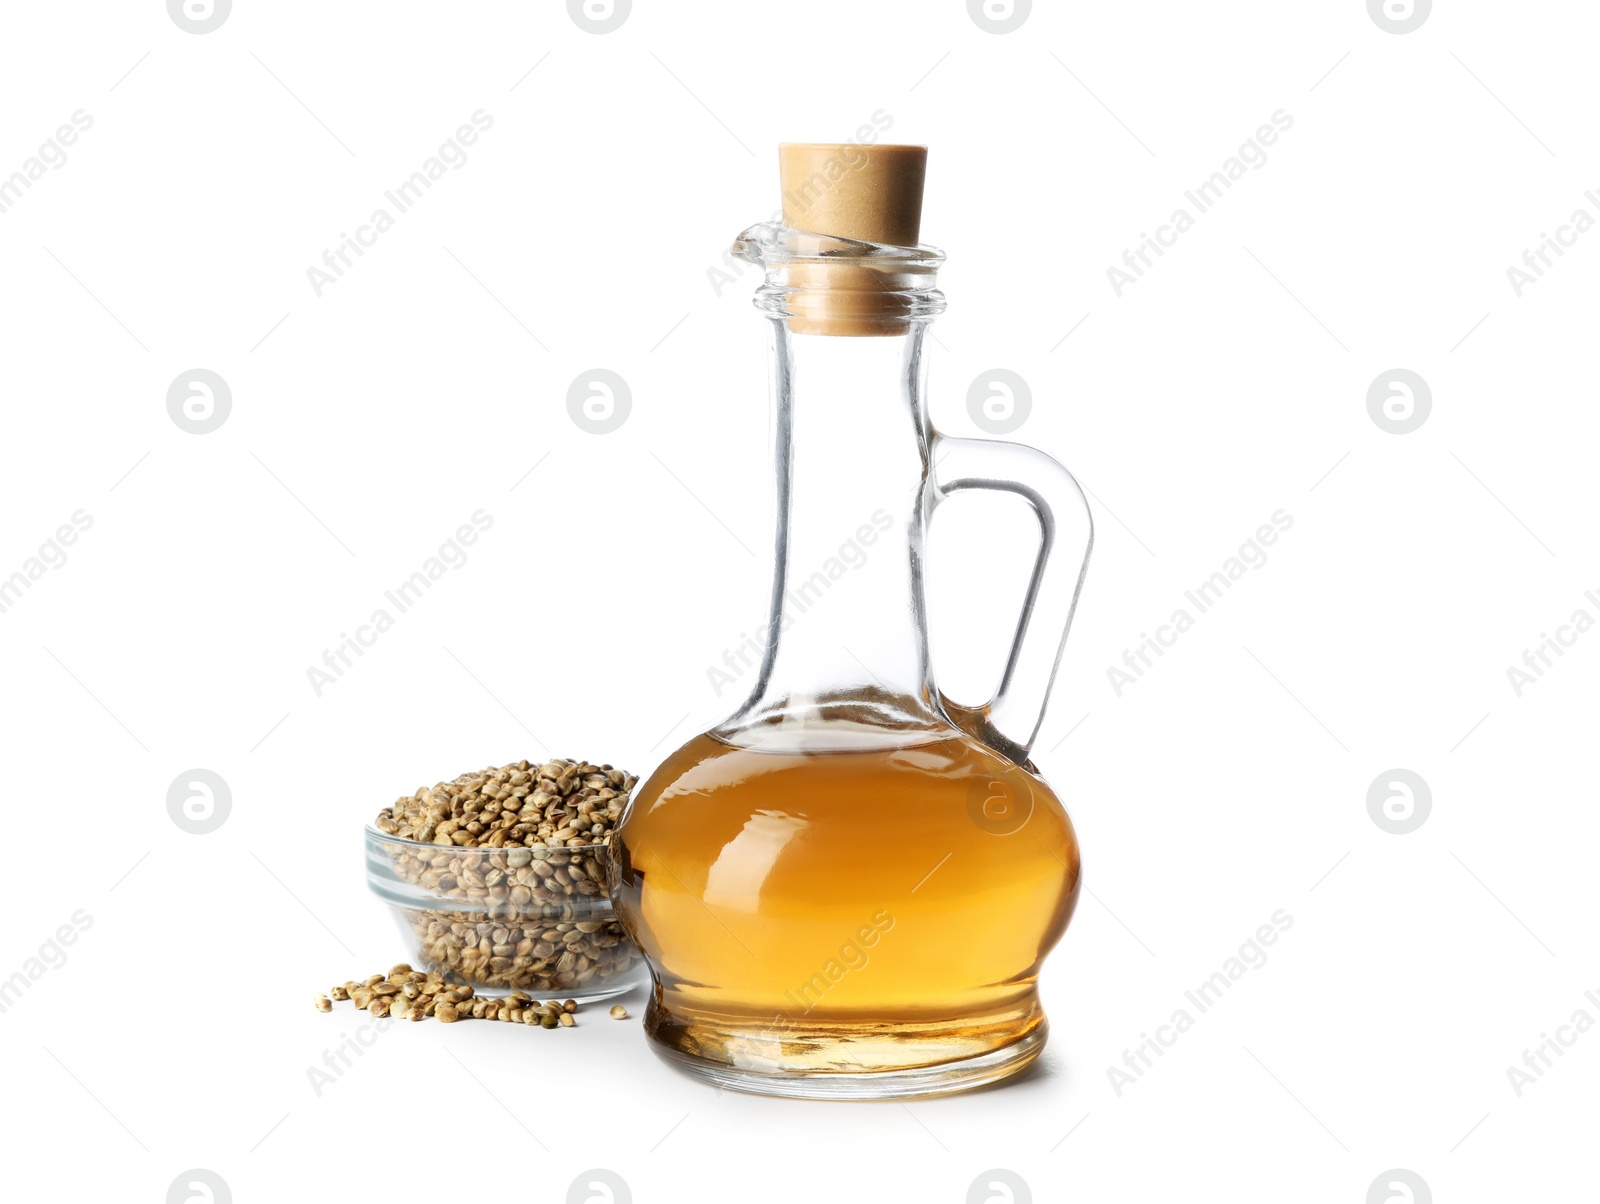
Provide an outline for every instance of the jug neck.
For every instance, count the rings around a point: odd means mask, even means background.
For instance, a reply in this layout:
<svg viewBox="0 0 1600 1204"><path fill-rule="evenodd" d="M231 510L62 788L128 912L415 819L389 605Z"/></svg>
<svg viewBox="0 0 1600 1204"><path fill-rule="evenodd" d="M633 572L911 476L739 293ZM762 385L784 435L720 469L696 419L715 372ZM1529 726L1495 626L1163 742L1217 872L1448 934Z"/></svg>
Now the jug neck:
<svg viewBox="0 0 1600 1204"><path fill-rule="evenodd" d="M767 626L748 638L740 651L760 662L756 683L747 703L713 733L741 745L787 751L884 747L920 742L951 730L930 677L922 572L932 437L924 403L923 317L906 322L902 333L859 337L797 332L789 316L772 316L771 358L775 413L773 450L778 493L775 568Z"/></svg>

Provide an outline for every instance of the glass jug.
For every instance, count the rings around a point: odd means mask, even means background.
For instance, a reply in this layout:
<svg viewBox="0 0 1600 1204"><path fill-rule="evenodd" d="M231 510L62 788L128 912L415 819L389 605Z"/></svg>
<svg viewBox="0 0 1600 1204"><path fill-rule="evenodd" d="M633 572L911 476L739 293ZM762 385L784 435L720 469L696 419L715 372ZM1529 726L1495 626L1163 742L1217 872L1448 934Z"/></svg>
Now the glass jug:
<svg viewBox="0 0 1600 1204"><path fill-rule="evenodd" d="M939 250L798 230L799 221L880 233L884 225L827 216L841 205L881 204L886 189L871 174L902 172L915 159L919 205L923 148L871 147L872 164L844 175L800 214L744 231L734 252L766 274L755 304L770 320L778 519L769 625L729 655L728 674L754 672L751 696L728 720L676 750L638 789L615 835L617 908L654 972L644 1028L658 1053L699 1077L729 1088L808 1098L886 1098L961 1090L1015 1074L1036 1059L1047 1035L1036 974L1069 922L1080 887L1079 847L1064 808L1029 760L1081 585L1093 534L1087 504L1073 478L1049 456L1016 444L945 437L931 428L924 400L923 334L945 301L934 286ZM924 533L932 511L948 496L971 489L1008 491L1030 502L1042 539L1016 636L995 697L983 706L963 706L940 694L931 675L923 592Z"/></svg>

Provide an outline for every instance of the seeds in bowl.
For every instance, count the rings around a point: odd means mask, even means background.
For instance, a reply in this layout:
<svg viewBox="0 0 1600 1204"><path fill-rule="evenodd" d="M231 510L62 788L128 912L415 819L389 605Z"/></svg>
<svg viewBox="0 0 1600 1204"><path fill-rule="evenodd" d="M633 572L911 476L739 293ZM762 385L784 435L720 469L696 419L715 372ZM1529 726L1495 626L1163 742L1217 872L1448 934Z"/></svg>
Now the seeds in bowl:
<svg viewBox="0 0 1600 1204"><path fill-rule="evenodd" d="M448 847L579 847L606 842L621 816L637 777L609 766L559 759L540 764L524 761L463 774L451 782L422 788L380 812L374 826L391 836Z"/></svg>
<svg viewBox="0 0 1600 1204"><path fill-rule="evenodd" d="M607 764L558 759L542 763L523 761L468 773L402 798L380 812L373 827L396 840L378 843L400 881L439 901L439 907L394 905L416 943L418 961L427 969L482 989L542 994L598 992L637 968L643 958L618 924L608 898L609 840L638 778Z"/></svg>

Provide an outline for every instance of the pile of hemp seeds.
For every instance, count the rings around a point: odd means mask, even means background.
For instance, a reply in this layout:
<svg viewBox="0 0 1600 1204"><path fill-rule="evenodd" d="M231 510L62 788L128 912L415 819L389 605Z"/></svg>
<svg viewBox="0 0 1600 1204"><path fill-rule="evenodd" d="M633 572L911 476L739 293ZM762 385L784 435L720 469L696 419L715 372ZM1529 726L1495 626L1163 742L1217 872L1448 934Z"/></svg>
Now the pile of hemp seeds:
<svg viewBox="0 0 1600 1204"><path fill-rule="evenodd" d="M445 1024L467 1019L485 1019L549 1028L577 1026L574 1017L580 1007L575 1000L540 1002L518 990L502 998L479 997L469 985L450 985L439 972L421 973L406 963L398 963L386 974L376 973L360 981L350 980L314 997L317 1011L332 1012L334 1001L351 1001L357 1009L368 1011L373 1017L417 1021L433 1018ZM613 1019L627 1019L628 1012L618 1004L608 1012Z"/></svg>
<svg viewBox="0 0 1600 1204"><path fill-rule="evenodd" d="M610 765L560 758L540 763L525 760L462 774L452 781L421 788L379 812L373 826L396 841L389 850L399 878L468 910L400 908L433 969L419 970L404 962L361 980L349 980L313 997L318 1012L332 1012L334 1002L348 1001L375 1017L414 1021L484 1019L548 1028L576 1027L577 1000L534 997L605 980L637 963L641 956L612 916L605 915L605 848L638 778ZM627 1019L627 1009L617 1004L608 1013L614 1019ZM473 984L497 993L480 997Z"/></svg>
<svg viewBox="0 0 1600 1204"><path fill-rule="evenodd" d="M452 781L418 789L380 812L373 826L398 840L388 847L396 876L447 903L443 908L401 908L424 964L441 969L449 979L535 998L594 988L631 970L643 958L610 911L607 888L610 837L629 800L637 776L604 764L560 758L542 763L523 761L462 774Z"/></svg>

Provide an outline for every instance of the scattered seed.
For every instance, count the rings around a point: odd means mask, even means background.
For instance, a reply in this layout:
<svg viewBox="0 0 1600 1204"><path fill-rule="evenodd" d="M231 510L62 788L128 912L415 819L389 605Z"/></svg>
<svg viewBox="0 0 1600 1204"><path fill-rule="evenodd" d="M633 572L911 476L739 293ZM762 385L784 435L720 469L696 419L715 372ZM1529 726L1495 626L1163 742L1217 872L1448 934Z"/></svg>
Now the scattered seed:
<svg viewBox="0 0 1600 1204"><path fill-rule="evenodd" d="M573 1016L579 1005L574 999L541 1001L518 989L502 998L476 996L472 985L447 983L439 972L423 973L398 966L387 976L377 975L360 983L351 981L314 996L317 1011L332 1012L334 1000L350 1000L356 1008L367 1010L373 1017L420 1021L431 1016L447 1024L466 1019L486 1019L546 1028L577 1026ZM624 1008L612 1008L613 1015L626 1016Z"/></svg>
<svg viewBox="0 0 1600 1204"><path fill-rule="evenodd" d="M610 1009L609 1014L613 1019L621 1020L628 1018L628 1013L625 1007L621 1005L615 1005Z"/></svg>

